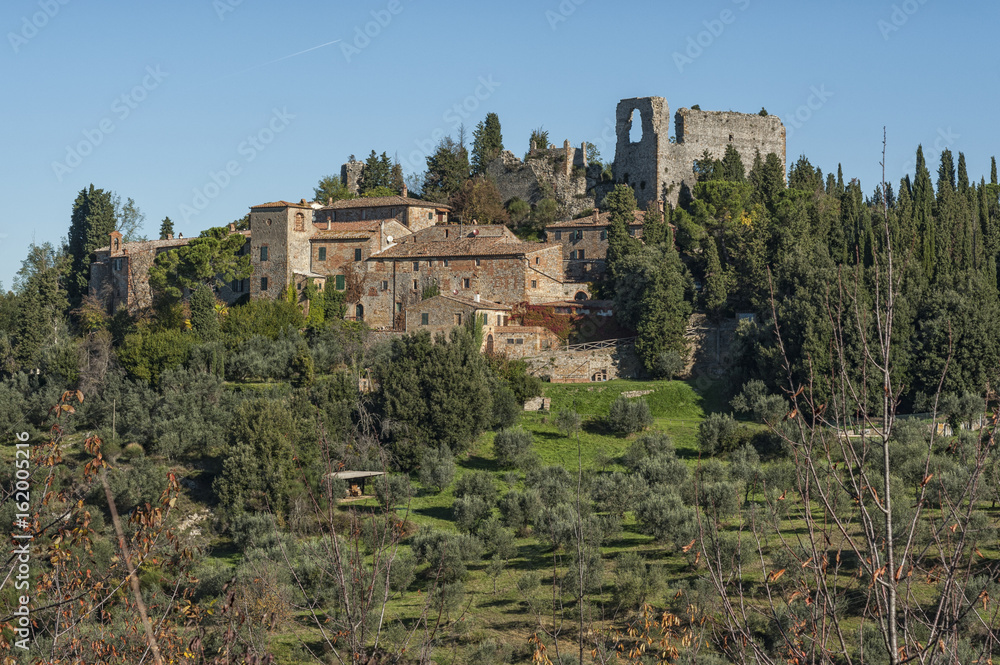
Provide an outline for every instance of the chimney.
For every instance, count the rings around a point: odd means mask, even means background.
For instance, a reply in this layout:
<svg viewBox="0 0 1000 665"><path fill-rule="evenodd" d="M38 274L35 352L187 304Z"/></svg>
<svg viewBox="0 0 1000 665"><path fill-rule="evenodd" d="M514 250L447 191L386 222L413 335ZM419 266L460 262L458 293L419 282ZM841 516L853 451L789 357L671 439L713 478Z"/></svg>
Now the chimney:
<svg viewBox="0 0 1000 665"><path fill-rule="evenodd" d="M236 227L235 223L230 223L228 226L230 234L231 233L235 233L236 231Z"/></svg>
<svg viewBox="0 0 1000 665"><path fill-rule="evenodd" d="M307 205L307 202L303 197L300 201L300 205L305 206Z"/></svg>
<svg viewBox="0 0 1000 665"><path fill-rule="evenodd" d="M172 240L174 239L174 235L172 233L168 233L166 239L168 240Z"/></svg>
<svg viewBox="0 0 1000 665"><path fill-rule="evenodd" d="M573 154L572 149L568 140L568 139L564 141L565 165L565 176L570 177L572 172L573 160Z"/></svg>
<svg viewBox="0 0 1000 665"><path fill-rule="evenodd" d="M600 213L599 209L595 207L593 210L593 220L594 224L598 224L599 223L599 219Z"/></svg>
<svg viewBox="0 0 1000 665"><path fill-rule="evenodd" d="M404 183L402 187L402 191L401 194L403 198L408 198L408 189L405 183Z"/></svg>
<svg viewBox="0 0 1000 665"><path fill-rule="evenodd" d="M477 291L474 296L474 301L477 303L481 302L480 294Z"/></svg>
<svg viewBox="0 0 1000 665"><path fill-rule="evenodd" d="M332 197L328 197L327 204L329 206L331 206L333 202L333 201Z"/></svg>
<svg viewBox="0 0 1000 665"><path fill-rule="evenodd" d="M581 146L582 157L583 165L585 169L588 167L587 144L586 142L583 142Z"/></svg>

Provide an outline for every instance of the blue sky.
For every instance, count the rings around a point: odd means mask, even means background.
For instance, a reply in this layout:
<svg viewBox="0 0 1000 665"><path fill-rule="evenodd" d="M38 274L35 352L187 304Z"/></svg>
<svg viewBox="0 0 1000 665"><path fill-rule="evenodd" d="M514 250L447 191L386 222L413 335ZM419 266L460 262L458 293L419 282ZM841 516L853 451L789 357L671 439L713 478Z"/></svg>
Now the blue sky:
<svg viewBox="0 0 1000 665"><path fill-rule="evenodd" d="M996 32L1000 3L929 0L844 2L720 0L693 3L622 0L511 0L501 3L413 0L318 1L208 0L113 2L105 0L6 0L0 8L0 64L6 92L0 142L8 159L0 187L7 208L0 222L0 283L8 289L30 243L57 242L66 235L75 194L91 183L135 200L146 216L145 233L154 238L165 215L185 237L241 217L256 202L309 197L320 176L336 172L352 153L361 159L373 149L397 157L408 172L423 171L423 156L463 119L469 131L488 111L499 113L506 148L523 155L532 129L544 125L555 143L591 141L613 159L612 123L619 98L665 96L671 109L698 104L704 109L756 112L763 106L787 124L789 163L802 153L827 173L840 163L870 194L878 179L883 125L888 131L887 177L894 182L913 167L913 153L920 142L934 167L942 147L966 153L971 177L989 176L989 156L998 153Z"/></svg>

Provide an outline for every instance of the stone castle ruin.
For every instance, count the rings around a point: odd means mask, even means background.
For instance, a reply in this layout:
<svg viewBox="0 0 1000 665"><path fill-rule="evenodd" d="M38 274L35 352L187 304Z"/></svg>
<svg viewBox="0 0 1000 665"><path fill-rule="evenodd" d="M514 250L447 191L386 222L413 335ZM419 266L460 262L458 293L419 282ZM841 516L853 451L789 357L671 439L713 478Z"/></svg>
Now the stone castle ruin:
<svg viewBox="0 0 1000 665"><path fill-rule="evenodd" d="M600 166L587 161L586 142L579 148L571 147L568 140L561 147L533 147L524 162L509 151L505 151L487 167L487 173L496 183L505 203L516 197L534 205L547 196L559 202L566 217L572 217L599 204L615 184L624 183L633 187L640 208L644 208L652 201L663 201L672 205L688 198L695 185L694 163L707 151L714 159L722 159L728 145L734 145L748 171L758 150L763 158L773 151L780 160L784 169L786 162L786 131L778 116L724 112L713 112L681 107L674 115L675 133L671 137L669 106L663 97L645 97L620 100L617 109L616 134L617 139L612 182L607 181Z"/></svg>
<svg viewBox="0 0 1000 665"><path fill-rule="evenodd" d="M614 169L614 181L631 185L635 191L638 204L642 209L651 201L664 199L675 206L685 189L688 195L695 185L694 163L707 151L713 159L722 159L728 145L734 145L748 171L758 150L762 158L774 152L785 168L786 161L786 131L778 116L722 112L713 112L681 108L675 115L675 135L671 138L669 108L666 99L659 97L624 99L618 103L616 128L617 142ZM641 122L641 138L633 142L634 124Z"/></svg>

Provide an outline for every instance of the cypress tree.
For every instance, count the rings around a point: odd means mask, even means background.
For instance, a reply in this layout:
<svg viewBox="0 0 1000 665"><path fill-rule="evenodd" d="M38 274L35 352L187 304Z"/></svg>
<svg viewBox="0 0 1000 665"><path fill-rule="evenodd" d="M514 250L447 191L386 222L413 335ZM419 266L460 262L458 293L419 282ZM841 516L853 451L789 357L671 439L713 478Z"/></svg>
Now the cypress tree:
<svg viewBox="0 0 1000 665"><path fill-rule="evenodd" d="M610 222L608 230L608 247L606 262L608 276L613 280L618 276L620 262L629 254L638 248L638 242L628 234L628 225L634 221L634 212L636 208L636 200L632 188L624 184L618 184L606 197L603 204L610 214Z"/></svg>
<svg viewBox="0 0 1000 665"><path fill-rule="evenodd" d="M703 244L706 264L705 268L704 305L706 310L713 319L719 319L728 299L728 292L726 276L722 268L715 240L707 236Z"/></svg>
<svg viewBox="0 0 1000 665"><path fill-rule="evenodd" d="M172 236L174 233L174 228L172 220L168 216L164 218L161 224L159 235L159 240L164 240L168 239L168 236Z"/></svg>
<svg viewBox="0 0 1000 665"><path fill-rule="evenodd" d="M958 160L957 183L957 189L958 193L965 195L969 188L970 184L967 170L965 154L960 151Z"/></svg>
<svg viewBox="0 0 1000 665"><path fill-rule="evenodd" d="M498 156L503 149L503 142L500 122L497 113L488 113L484 121L479 123L473 133L472 165L474 174L485 174L486 166Z"/></svg>
<svg viewBox="0 0 1000 665"><path fill-rule="evenodd" d="M997 175L997 166L995 157L991 157L991 184L998 184Z"/></svg>
<svg viewBox="0 0 1000 665"><path fill-rule="evenodd" d="M933 215L934 193L929 173L921 146L918 146L916 158L916 170L913 185L913 226L920 239L920 261L927 279L933 281L937 261L936 248L936 229L935 220Z"/></svg>
<svg viewBox="0 0 1000 665"><path fill-rule="evenodd" d="M110 242L109 235L116 229L115 209L111 192L96 188L91 184L89 188L80 191L73 205L68 241L70 264L67 279L67 292L71 306L78 306L88 291L90 266L94 258L94 251Z"/></svg>
<svg viewBox="0 0 1000 665"><path fill-rule="evenodd" d="M205 341L215 340L220 334L220 324L215 307L216 303L214 291L209 284L201 284L190 297L191 321L192 329Z"/></svg>

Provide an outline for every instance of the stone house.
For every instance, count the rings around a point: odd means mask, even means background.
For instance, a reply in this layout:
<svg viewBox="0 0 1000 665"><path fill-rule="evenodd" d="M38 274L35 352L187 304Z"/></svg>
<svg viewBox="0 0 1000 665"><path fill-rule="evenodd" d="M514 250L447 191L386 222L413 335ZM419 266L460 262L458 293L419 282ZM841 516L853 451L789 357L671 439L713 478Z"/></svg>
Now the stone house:
<svg viewBox="0 0 1000 665"><path fill-rule="evenodd" d="M547 226L545 230L545 242L561 244L567 279L578 282L594 281L605 273L608 245L608 229L610 225L610 213L596 210L591 215L583 218L556 222ZM629 234L637 238L642 238L642 226L645 215L645 211L637 210L634 214L634 221L628 225Z"/></svg>
<svg viewBox="0 0 1000 665"><path fill-rule="evenodd" d="M95 250L95 259L91 264L89 283L89 295L95 297L105 311L110 315L123 305L132 313L152 306L152 293L147 275L157 255L187 245L191 239L170 236L166 239L136 242L125 242L121 233L115 230L110 235L109 245ZM232 304L249 292L250 280L237 280L220 287L218 295L226 304ZM242 251L246 254L249 250L249 232L241 232L248 240ZM230 233L237 233L234 225L230 225Z"/></svg>
<svg viewBox="0 0 1000 665"><path fill-rule="evenodd" d="M472 317L477 317L487 326L504 326L510 315L511 307L490 301L447 294L443 294L426 299L408 307L405 312L405 331L409 333L421 330L428 330L433 336L439 333L446 333L454 327L465 325Z"/></svg>
<svg viewBox="0 0 1000 665"><path fill-rule="evenodd" d="M506 326L500 327L490 326L484 329L484 352L495 353L518 359L536 356L541 353L560 349L565 345L556 334L544 327L526 326Z"/></svg>

